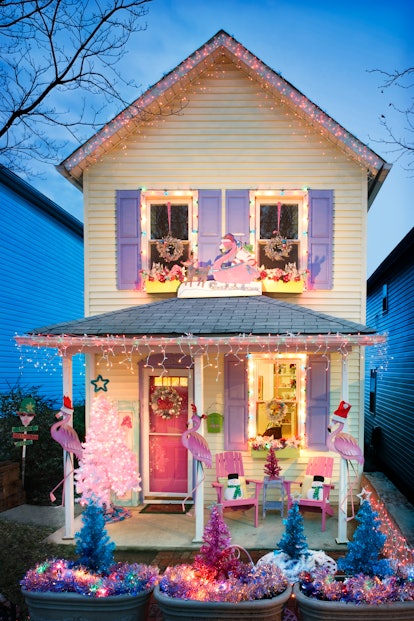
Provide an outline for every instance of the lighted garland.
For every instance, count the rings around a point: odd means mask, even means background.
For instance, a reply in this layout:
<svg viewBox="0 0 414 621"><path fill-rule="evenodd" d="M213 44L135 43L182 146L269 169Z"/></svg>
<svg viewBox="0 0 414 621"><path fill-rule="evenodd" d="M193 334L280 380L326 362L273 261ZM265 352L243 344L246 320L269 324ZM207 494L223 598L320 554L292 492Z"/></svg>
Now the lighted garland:
<svg viewBox="0 0 414 621"><path fill-rule="evenodd" d="M182 398L174 388L166 386L160 386L155 389L151 397L151 408L155 414L166 420L170 420L171 418L180 416L181 408Z"/></svg>
<svg viewBox="0 0 414 621"><path fill-rule="evenodd" d="M281 422L287 413L287 408L286 404L275 399L274 399L266 403L266 414L269 421L274 424Z"/></svg>
<svg viewBox="0 0 414 621"><path fill-rule="evenodd" d="M287 258L291 252L292 246L286 239L282 237L278 231L274 231L273 233L275 236L269 239L266 243L264 247L264 251L267 257L272 260L277 260L283 258Z"/></svg>
<svg viewBox="0 0 414 621"><path fill-rule="evenodd" d="M162 240L157 242L156 243L156 248L161 258L168 262L176 261L183 255L184 251L184 243L180 240L169 235Z"/></svg>

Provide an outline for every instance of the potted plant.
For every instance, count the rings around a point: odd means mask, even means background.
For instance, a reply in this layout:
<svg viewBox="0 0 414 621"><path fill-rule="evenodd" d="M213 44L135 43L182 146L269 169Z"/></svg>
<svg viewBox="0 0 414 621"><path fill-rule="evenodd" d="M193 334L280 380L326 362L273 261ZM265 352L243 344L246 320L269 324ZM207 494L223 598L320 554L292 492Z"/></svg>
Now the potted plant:
<svg viewBox="0 0 414 621"><path fill-rule="evenodd" d="M217 505L212 508L210 519L203 534L203 544L192 565L185 564L167 568L159 583L154 590L154 598L164 616L164 621L194 619L239 621L240 617L244 619L264 619L274 621L280 620L283 608L292 594L289 582L279 569L271 564L263 564L256 566L251 562L243 562L240 557L241 548L230 545L231 539L227 526Z"/></svg>
<svg viewBox="0 0 414 621"><path fill-rule="evenodd" d="M267 459L268 453L271 447L275 450L277 459L295 459L299 457L300 453L300 449L302 442L301 438L295 436L288 438L274 439L273 436L263 436L259 435L249 439L249 443L251 451L251 455L253 459Z"/></svg>
<svg viewBox="0 0 414 621"><path fill-rule="evenodd" d="M294 503L288 513L288 517L282 522L285 526L285 531L281 539L278 543L278 549L265 555L259 559L258 564L267 563L274 563L292 583L296 583L303 571L305 571L312 575L315 570L322 567L329 568L330 572L335 572L337 568L336 562L322 551L318 551L309 549L304 531L303 522L303 518L301 514L297 503Z"/></svg>
<svg viewBox="0 0 414 621"><path fill-rule="evenodd" d="M21 582L22 592L28 607L31 621L119 621L124 618L130 621L143 621L146 617L146 611L151 594L159 576L158 567L140 564L114 563L113 553L115 545L106 533L103 508L91 502L82 515L83 527L75 536L78 561L70 561L63 559L49 559L39 563L27 572Z"/></svg>
<svg viewBox="0 0 414 621"><path fill-rule="evenodd" d="M361 498L362 502L356 518L359 522L352 541L348 545L347 555L338 561L338 568L343 574L333 573L325 569L318 570L312 575L304 573L294 587L294 591L302 621L327 621L333 619L337 621L365 621L412 620L414 616L414 566L403 566L400 562L381 557L386 536L381 530L381 522L378 518L378 513L373 511L369 498Z"/></svg>
<svg viewBox="0 0 414 621"><path fill-rule="evenodd" d="M300 272L297 270L296 263L288 263L284 269L278 268L267 269L262 266L259 272L262 285L262 290L266 292L299 293L303 292L308 273L307 271Z"/></svg>
<svg viewBox="0 0 414 621"><path fill-rule="evenodd" d="M145 291L148 293L167 293L176 292L185 278L185 268L178 265L174 265L170 268L167 267L160 263L154 263L149 271L142 270L141 273L143 277Z"/></svg>

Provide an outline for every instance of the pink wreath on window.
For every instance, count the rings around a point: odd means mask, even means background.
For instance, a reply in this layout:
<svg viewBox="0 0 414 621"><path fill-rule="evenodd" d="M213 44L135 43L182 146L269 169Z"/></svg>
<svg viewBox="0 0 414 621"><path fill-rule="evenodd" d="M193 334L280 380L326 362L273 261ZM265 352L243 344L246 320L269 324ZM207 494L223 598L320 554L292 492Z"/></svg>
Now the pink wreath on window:
<svg viewBox="0 0 414 621"><path fill-rule="evenodd" d="M166 420L180 416L181 408L182 398L174 388L167 386L160 386L155 389L151 397L150 405L154 413Z"/></svg>

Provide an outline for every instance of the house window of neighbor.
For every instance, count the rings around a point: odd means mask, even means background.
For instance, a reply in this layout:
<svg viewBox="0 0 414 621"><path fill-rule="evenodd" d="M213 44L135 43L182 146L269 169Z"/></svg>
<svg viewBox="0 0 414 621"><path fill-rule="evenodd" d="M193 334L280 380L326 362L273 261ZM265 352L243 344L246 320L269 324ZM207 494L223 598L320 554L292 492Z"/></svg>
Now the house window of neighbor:
<svg viewBox="0 0 414 621"><path fill-rule="evenodd" d="M372 414L376 415L376 404L377 382L377 369L371 369L370 374L370 381L369 404L369 409Z"/></svg>
<svg viewBox="0 0 414 621"><path fill-rule="evenodd" d="M149 230L148 267L150 268L155 264L161 264L170 269L175 265L182 266L182 262L187 261L189 257L189 203L182 201L168 201L164 200L149 202Z"/></svg>
<svg viewBox="0 0 414 621"><path fill-rule="evenodd" d="M301 235L301 224L302 198L278 196L257 198L257 215L259 235L257 253L259 266L269 269L279 268L284 269L287 264L295 263L297 269L301 269L301 258L304 253L300 243Z"/></svg>
<svg viewBox="0 0 414 621"><path fill-rule="evenodd" d="M388 312L388 286L387 284L383 284L382 291L382 311L384 314Z"/></svg>

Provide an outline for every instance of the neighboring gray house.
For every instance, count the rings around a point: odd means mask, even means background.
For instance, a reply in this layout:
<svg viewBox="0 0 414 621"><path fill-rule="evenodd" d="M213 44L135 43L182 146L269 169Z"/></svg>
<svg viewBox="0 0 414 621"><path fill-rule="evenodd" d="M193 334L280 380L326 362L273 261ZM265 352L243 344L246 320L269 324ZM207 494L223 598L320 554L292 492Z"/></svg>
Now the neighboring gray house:
<svg viewBox="0 0 414 621"><path fill-rule="evenodd" d="M52 399L59 405L62 398L62 380L61 357L44 349L19 350L14 339L15 334L25 332L36 326L60 320L64 317L68 320L82 316L84 291L83 278L83 224L9 170L0 166L0 360L0 392L5 392L19 384L22 387L38 386L40 394ZM73 374L75 403L84 400L84 373L83 356L77 356Z"/></svg>
<svg viewBox="0 0 414 621"><path fill-rule="evenodd" d="M409 232L369 278L367 285L367 324L379 332L388 334L387 343L378 348L367 349L365 404L365 434L367 455L375 458L376 462L410 500L414 501L414 288L414 228Z"/></svg>

